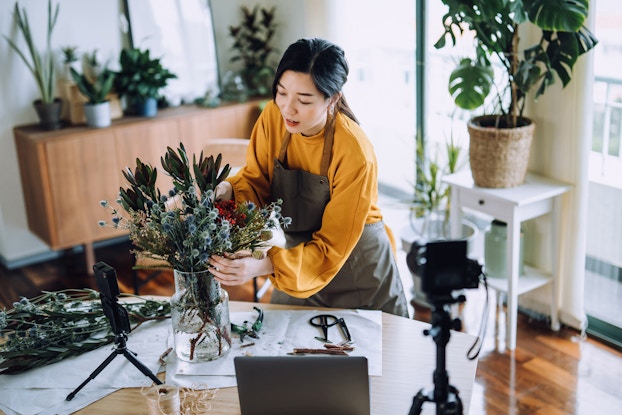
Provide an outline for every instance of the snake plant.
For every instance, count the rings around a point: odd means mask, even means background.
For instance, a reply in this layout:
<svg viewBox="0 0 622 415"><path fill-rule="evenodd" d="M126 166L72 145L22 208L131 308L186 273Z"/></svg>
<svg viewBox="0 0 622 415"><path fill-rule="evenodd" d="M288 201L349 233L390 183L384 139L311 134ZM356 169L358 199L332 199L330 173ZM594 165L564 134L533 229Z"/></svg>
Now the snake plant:
<svg viewBox="0 0 622 415"><path fill-rule="evenodd" d="M71 74L79 90L87 99L89 104L95 104L102 103L107 101L107 96L112 89L115 76L114 72L108 69L105 69L93 79L88 78L85 74L79 74L75 69L71 68L70 69Z"/></svg>
<svg viewBox="0 0 622 415"><path fill-rule="evenodd" d="M48 0L48 10L46 50L44 56L39 52L35 46L27 14L24 8L20 11L18 3L15 4L14 13L17 22L17 26L25 41L27 46L27 51L23 52L11 38L5 37L12 49L16 51L28 68L34 77L41 95L41 101L44 103L52 103L55 98L55 90L56 78L54 56L51 45L51 36L58 17L59 9L58 3L53 9L51 0Z"/></svg>

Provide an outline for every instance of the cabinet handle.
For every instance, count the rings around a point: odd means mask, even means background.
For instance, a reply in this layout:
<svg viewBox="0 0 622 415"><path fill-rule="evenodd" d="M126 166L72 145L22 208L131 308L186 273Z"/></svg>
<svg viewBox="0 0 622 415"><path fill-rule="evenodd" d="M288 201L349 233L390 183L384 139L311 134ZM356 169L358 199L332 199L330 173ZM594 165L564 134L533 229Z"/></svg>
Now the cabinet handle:
<svg viewBox="0 0 622 415"><path fill-rule="evenodd" d="M485 200L481 199L478 201L478 203L480 206L485 204Z"/></svg>

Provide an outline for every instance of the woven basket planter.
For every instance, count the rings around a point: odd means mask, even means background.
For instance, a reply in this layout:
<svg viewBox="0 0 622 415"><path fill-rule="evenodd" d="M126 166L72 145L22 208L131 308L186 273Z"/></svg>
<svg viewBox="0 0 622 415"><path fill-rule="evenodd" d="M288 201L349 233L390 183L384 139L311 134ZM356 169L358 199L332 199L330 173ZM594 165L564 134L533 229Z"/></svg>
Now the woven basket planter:
<svg viewBox="0 0 622 415"><path fill-rule="evenodd" d="M501 128L489 127L490 124L494 126L497 116L481 116L474 118L468 122L468 129L470 136L470 148L469 153L470 165L474 182L478 187L493 188L508 188L518 186L524 182L528 163L531 144L535 128L535 124L531 120L524 118L522 119L526 125L515 128Z"/></svg>

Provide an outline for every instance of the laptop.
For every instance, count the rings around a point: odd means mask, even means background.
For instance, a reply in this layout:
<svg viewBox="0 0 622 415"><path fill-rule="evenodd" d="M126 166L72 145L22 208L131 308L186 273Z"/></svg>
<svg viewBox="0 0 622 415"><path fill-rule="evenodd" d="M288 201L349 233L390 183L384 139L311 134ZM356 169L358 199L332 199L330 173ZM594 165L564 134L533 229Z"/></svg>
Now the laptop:
<svg viewBox="0 0 622 415"><path fill-rule="evenodd" d="M370 415L370 394L367 358L359 356L309 355L305 356L236 356L234 362L241 411L241 415L304 415L308 414L319 415Z"/></svg>

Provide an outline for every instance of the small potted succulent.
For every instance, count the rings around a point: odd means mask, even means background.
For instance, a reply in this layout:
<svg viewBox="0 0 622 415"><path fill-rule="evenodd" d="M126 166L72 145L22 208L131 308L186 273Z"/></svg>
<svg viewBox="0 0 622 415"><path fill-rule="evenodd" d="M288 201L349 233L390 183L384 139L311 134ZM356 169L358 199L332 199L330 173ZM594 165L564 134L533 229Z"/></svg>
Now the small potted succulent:
<svg viewBox="0 0 622 415"><path fill-rule="evenodd" d="M168 81L178 77L162 66L159 58L151 58L149 49L143 50L136 48L130 49L122 49L120 56L120 70L115 73L115 80L114 84L115 90L118 94L126 99L126 105L129 113L141 116L154 117L157 113L157 101L160 96L160 91L167 86Z"/></svg>
<svg viewBox="0 0 622 415"><path fill-rule="evenodd" d="M65 46L61 48L61 56L64 69L63 78L69 80L72 78L70 68L77 70L81 70L78 49L76 46Z"/></svg>
<svg viewBox="0 0 622 415"><path fill-rule="evenodd" d="M108 127L111 123L110 104L108 96L112 89L115 76L114 72L106 68L99 73L96 77L89 77L84 74L79 74L75 69L70 68L71 75L77 86L81 94L88 100L84 105L84 110L88 126L98 128Z"/></svg>

